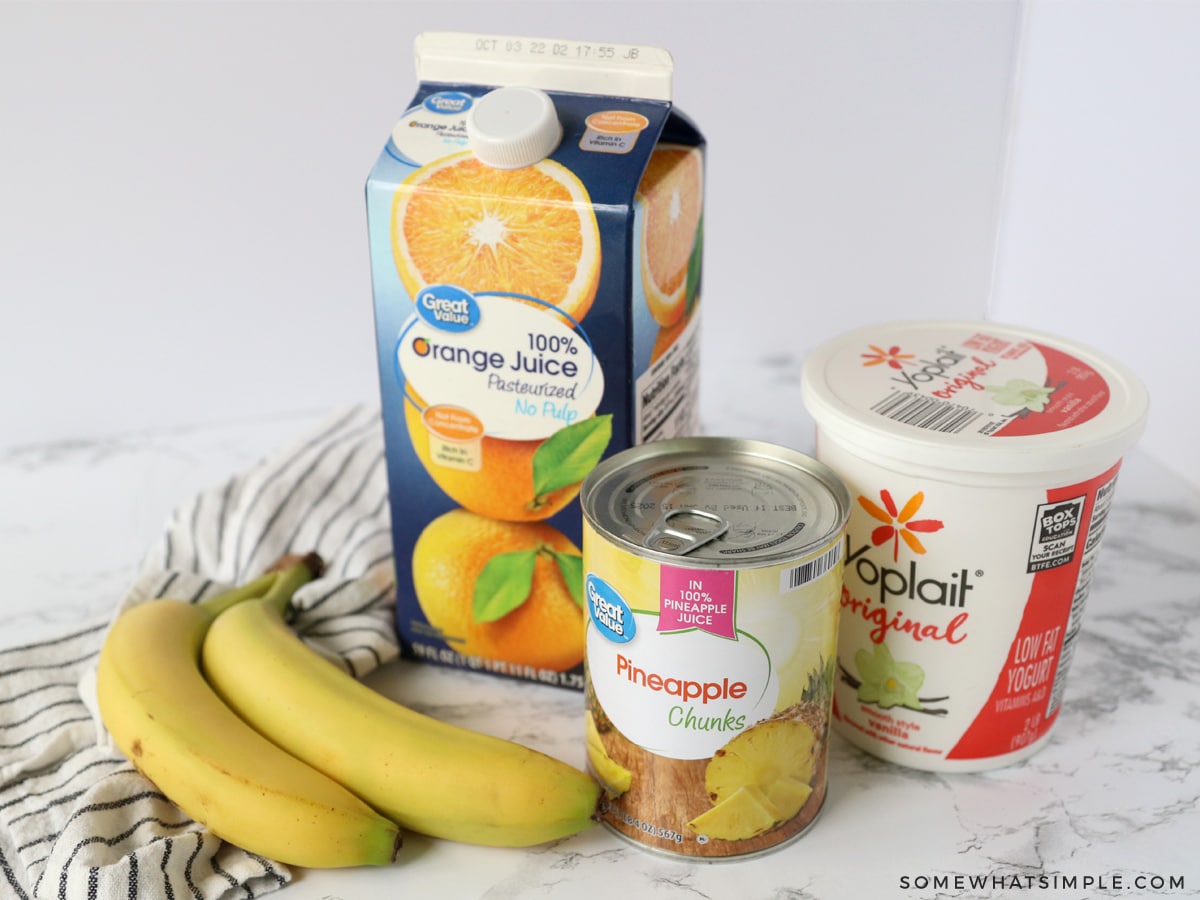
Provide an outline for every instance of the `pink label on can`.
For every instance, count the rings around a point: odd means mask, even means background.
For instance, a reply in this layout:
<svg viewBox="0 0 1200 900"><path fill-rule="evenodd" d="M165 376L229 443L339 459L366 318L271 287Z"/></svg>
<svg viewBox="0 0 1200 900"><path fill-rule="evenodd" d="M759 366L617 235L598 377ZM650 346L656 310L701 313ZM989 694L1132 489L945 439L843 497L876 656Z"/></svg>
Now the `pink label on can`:
<svg viewBox="0 0 1200 900"><path fill-rule="evenodd" d="M663 565L660 571L660 613L657 631L668 632L696 629L724 638L735 639L735 612L736 572L732 570L706 570L679 568Z"/></svg>

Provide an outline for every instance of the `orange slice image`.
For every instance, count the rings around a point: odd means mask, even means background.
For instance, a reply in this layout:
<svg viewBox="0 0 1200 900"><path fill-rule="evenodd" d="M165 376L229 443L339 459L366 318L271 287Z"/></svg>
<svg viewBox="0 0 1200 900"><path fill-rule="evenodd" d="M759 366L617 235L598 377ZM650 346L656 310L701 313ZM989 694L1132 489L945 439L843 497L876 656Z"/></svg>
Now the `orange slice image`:
<svg viewBox="0 0 1200 900"><path fill-rule="evenodd" d="M688 268L703 207L703 165L701 151L696 148L663 143L653 151L636 194L645 209L641 243L642 277L648 308L660 326L668 327L679 321L686 309Z"/></svg>
<svg viewBox="0 0 1200 900"><path fill-rule="evenodd" d="M488 167L467 151L436 161L413 172L397 189L392 212L392 244L399 276L411 297L430 284L452 284L471 292L504 291L535 297L552 305L578 322L587 314L596 295L600 269L600 242L598 226L586 188L572 172L549 158L525 168L505 170Z"/></svg>

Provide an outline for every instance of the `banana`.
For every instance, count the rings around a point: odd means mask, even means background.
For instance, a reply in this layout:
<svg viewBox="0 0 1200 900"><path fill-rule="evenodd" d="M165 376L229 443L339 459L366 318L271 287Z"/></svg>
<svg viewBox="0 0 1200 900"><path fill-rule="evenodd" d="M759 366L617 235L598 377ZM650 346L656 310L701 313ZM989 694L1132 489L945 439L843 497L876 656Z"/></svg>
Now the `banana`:
<svg viewBox="0 0 1200 900"><path fill-rule="evenodd" d="M198 668L202 639L218 612L254 597L287 598L314 574L312 557L199 604L170 599L153 600L126 610L114 622L101 649L97 671L97 697L103 723L127 758L185 813L219 837L246 850L285 863L319 868L388 864L394 860L400 844L399 828L331 779L282 750L244 723L211 689Z"/></svg>
<svg viewBox="0 0 1200 900"><path fill-rule="evenodd" d="M592 825L600 790L597 782L581 770L523 745L445 723L417 712L369 688L304 644L285 622L286 601L266 598L233 606L217 618L204 643L201 659L209 681L230 706L272 741L334 778L402 827L434 837L466 843L510 847L535 845L575 833Z"/></svg>

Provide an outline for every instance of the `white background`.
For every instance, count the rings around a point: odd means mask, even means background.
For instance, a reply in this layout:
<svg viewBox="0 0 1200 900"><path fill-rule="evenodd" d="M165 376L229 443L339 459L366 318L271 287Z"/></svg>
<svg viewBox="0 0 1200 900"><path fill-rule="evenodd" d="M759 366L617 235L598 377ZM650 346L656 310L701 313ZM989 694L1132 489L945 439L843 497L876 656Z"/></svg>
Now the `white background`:
<svg viewBox="0 0 1200 900"><path fill-rule="evenodd" d="M1200 338L1200 123L1200 4L1130 0L727 2L281 2L0 3L0 448L248 420L377 399L363 193L366 174L415 88L411 41L422 30L467 30L659 45L675 56L675 98L709 139L701 407L735 423L741 391L768 391L794 445L806 450L812 429L799 404L798 376L805 352L847 327L887 318L982 316L1050 330L1108 352L1134 368L1150 386L1154 411L1141 447L1196 485L1199 435L1190 370Z"/></svg>

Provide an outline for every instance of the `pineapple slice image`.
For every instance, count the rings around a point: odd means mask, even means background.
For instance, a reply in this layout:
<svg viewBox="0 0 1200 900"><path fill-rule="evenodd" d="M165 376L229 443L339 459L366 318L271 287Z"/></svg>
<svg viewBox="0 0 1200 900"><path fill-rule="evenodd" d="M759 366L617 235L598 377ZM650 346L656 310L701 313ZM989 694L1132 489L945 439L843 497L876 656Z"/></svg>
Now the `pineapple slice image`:
<svg viewBox="0 0 1200 900"><path fill-rule="evenodd" d="M738 734L713 756L706 769L705 786L714 807L688 822L689 829L712 838L743 840L758 835L798 814L813 792L811 782L815 771L817 739L811 727L804 722L790 719L768 719Z"/></svg>
<svg viewBox="0 0 1200 900"><path fill-rule="evenodd" d="M785 777L773 783L767 796L769 801L777 812L777 821L782 822L792 818L801 810L813 792L812 784L792 778Z"/></svg>
<svg viewBox="0 0 1200 900"><path fill-rule="evenodd" d="M688 827L693 831L711 838L730 840L743 840L769 831L778 822L778 812L758 787L753 785L740 787L728 797L688 823Z"/></svg>

